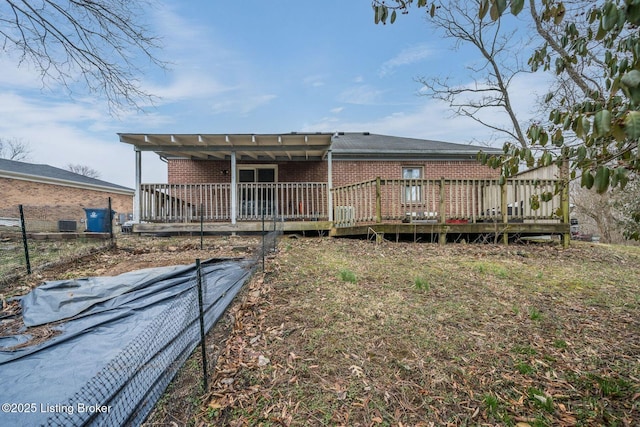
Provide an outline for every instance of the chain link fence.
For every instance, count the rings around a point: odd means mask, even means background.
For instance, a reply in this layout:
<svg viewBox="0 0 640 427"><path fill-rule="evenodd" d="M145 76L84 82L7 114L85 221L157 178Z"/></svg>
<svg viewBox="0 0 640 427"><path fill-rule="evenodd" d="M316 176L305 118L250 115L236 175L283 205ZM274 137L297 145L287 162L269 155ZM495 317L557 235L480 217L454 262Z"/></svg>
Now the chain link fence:
<svg viewBox="0 0 640 427"><path fill-rule="evenodd" d="M113 241L114 233L118 233L120 220L128 218L111 210L109 197L86 201L83 205L22 205L5 208L0 208L0 285L23 274L61 262L65 262L109 247Z"/></svg>
<svg viewBox="0 0 640 427"><path fill-rule="evenodd" d="M46 405L47 413L33 419L34 425L139 425L145 420L175 375L199 344L207 346L202 340L200 313L205 331L212 328L254 271L264 266L265 259L276 251L278 238L282 233L281 224L274 221L264 223L261 246L248 259L232 261L212 260L203 264L199 273L194 266L184 277L171 277L172 283L158 286L158 293L151 293L146 284L142 296L128 293L124 303L126 316L140 315L142 320L131 319L134 327L126 326L122 333L115 332L114 346L123 345L113 358L104 361L103 367L87 376L72 393L61 393L59 400ZM55 383L65 369L82 366L82 357L93 359L101 357L91 354L94 327L89 326L86 344L79 337L60 339L60 344L51 344L52 348L70 344L69 357L48 357L48 369L38 375L37 380L47 384ZM41 223L44 230L52 220L46 211L27 206L23 207L28 246L34 253L40 242L61 244L68 240L53 242L33 238L38 233L51 233L47 231L32 231ZM3 396L18 401L37 401L38 387L25 386L23 395ZM99 318L100 340L107 340L109 325L104 319L105 312L99 303L95 310ZM12 360L0 362L8 372L25 370L19 367L27 360L20 360L15 370L11 368ZM16 235L5 241L19 246L22 227L10 232ZM114 313L115 328L125 314ZM91 239L85 238L83 249L89 249L92 244ZM110 240L100 240L93 244L92 250ZM202 301L199 305L199 280L202 285ZM60 260L63 249L52 250ZM148 312L137 304L150 306ZM71 376L81 376L77 368ZM39 254L35 265L42 265ZM236 263L235 267L224 267L228 263ZM41 350L36 358L46 357ZM54 233L73 233L58 230ZM74 251L69 251L67 256L73 256ZM17 418L13 421L22 422L23 418ZM111 302L105 302L111 311ZM82 212L88 217L92 212ZM73 241L84 240L78 236ZM82 318L89 317L85 311ZM72 317L71 323L79 320Z"/></svg>

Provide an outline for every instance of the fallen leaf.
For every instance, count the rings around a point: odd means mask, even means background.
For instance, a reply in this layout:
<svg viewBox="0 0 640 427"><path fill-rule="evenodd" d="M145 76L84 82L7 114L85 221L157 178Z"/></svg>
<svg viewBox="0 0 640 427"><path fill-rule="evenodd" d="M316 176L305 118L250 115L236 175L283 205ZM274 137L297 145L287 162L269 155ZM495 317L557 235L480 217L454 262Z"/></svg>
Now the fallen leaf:
<svg viewBox="0 0 640 427"><path fill-rule="evenodd" d="M259 355L258 360L258 366L262 367L267 365L270 363L270 359L262 355Z"/></svg>
<svg viewBox="0 0 640 427"><path fill-rule="evenodd" d="M353 376L359 377L363 376L363 368L359 366L355 365L351 365L349 368Z"/></svg>

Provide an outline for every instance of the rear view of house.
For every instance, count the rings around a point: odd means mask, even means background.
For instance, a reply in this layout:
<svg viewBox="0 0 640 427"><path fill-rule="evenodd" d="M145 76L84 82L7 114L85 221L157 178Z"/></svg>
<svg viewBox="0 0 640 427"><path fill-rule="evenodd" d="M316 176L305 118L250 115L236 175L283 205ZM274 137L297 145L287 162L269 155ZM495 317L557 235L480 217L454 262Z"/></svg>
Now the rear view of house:
<svg viewBox="0 0 640 427"><path fill-rule="evenodd" d="M401 226L474 225L514 220L527 221L552 219L560 204L559 198L547 206L545 211L534 212L526 198L543 191L554 183L528 180L505 187L499 184L499 171L481 165L477 160L477 152L499 153L497 149L435 141L362 133L331 133L243 134L119 134L121 142L133 145L137 154L136 219L142 222L133 231L187 231L195 228L195 223L204 219L207 231L259 231L260 220L278 218L285 230L328 230L337 235L354 232L355 228L388 225ZM141 151L153 151L168 162L168 183L141 183Z"/></svg>

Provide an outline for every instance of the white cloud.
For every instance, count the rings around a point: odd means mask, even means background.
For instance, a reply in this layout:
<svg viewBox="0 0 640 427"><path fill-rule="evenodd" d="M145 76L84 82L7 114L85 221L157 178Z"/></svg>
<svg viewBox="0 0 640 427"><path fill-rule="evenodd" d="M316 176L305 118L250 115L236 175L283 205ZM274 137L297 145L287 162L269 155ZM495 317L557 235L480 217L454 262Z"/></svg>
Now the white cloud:
<svg viewBox="0 0 640 427"><path fill-rule="evenodd" d="M342 112L344 109L344 107L337 107L330 110L330 112L334 114L338 114Z"/></svg>
<svg viewBox="0 0 640 427"><path fill-rule="evenodd" d="M170 73L172 78L169 84L155 85L157 84L149 85L145 90L161 98L160 103L168 103L190 99L198 99L209 98L223 93L232 91L237 88L232 86L226 85L216 80L216 78L208 73L197 70L182 70Z"/></svg>
<svg viewBox="0 0 640 427"><path fill-rule="evenodd" d="M362 120L347 120L339 119L334 116L324 118L315 123L311 123L304 126L302 131L315 132L319 131L326 132L340 131L351 132L367 131L387 135L410 137L439 140L458 143L469 143L475 138L480 138L488 134L486 130L471 120L459 118L453 119L447 117L448 112L446 106L441 103L433 101L428 101L409 111L400 111L383 116Z"/></svg>
<svg viewBox="0 0 640 427"><path fill-rule="evenodd" d="M363 105L370 105L378 103L383 92L369 85L364 84L357 86L345 90L338 96L338 100L345 103Z"/></svg>
<svg viewBox="0 0 640 427"><path fill-rule="evenodd" d="M211 107L211 111L214 113L233 113L246 114L260 107L269 103L273 100L277 98L277 96L272 94L268 95L246 96L234 96L220 102L214 103Z"/></svg>
<svg viewBox="0 0 640 427"><path fill-rule="evenodd" d="M257 81L255 71L259 66L253 63L252 57L231 47L228 35L216 34L216 25L204 25L182 17L180 8L190 9L186 5L174 3L158 10L155 14L156 24L164 34L171 34L166 40L166 55L170 58L169 70L164 75L156 77L157 82L147 84L147 91L160 97L159 106L182 102L190 104L180 108L185 111L194 108L203 109L210 113L229 113L246 114L272 101L277 95L264 92ZM323 84L320 76L309 76L309 84L316 86ZM206 107L199 101L206 101Z"/></svg>
<svg viewBox="0 0 640 427"><path fill-rule="evenodd" d="M30 146L31 152L28 162L45 164L65 169L69 163L86 165L100 172L102 180L133 188L135 177L135 156L132 147L119 142L111 118L98 107L89 103L81 103L40 101L36 102L12 93L0 93L0 115L3 119L0 123L0 136L19 138ZM149 160L143 170L145 179L156 182L166 182L166 166L150 156L144 156Z"/></svg>
<svg viewBox="0 0 640 427"><path fill-rule="evenodd" d="M308 86L316 87L320 87L325 85L325 82L326 76L320 75L311 75L313 76L308 76L303 79L303 83Z"/></svg>
<svg viewBox="0 0 640 427"><path fill-rule="evenodd" d="M2 69L2 73L0 73L0 87L4 86L11 87L15 89L22 88L29 88L29 89L42 87L42 82L38 74L31 69L28 63L24 63L19 68L17 62L11 60L5 56L0 56L0 69Z"/></svg>
<svg viewBox="0 0 640 427"><path fill-rule="evenodd" d="M428 44L424 43L409 47L404 49L394 57L389 60L384 62L381 66L378 73L380 77L385 77L385 76L393 73L396 68L416 63L422 61L431 56L432 52Z"/></svg>
<svg viewBox="0 0 640 427"><path fill-rule="evenodd" d="M419 105L381 116L376 116L361 120L356 119L340 118L334 116L322 118L316 122L304 125L302 131L316 132L351 131L367 131L381 134L439 140L457 143L468 143L479 144L493 142L492 146L501 146L501 141L496 141L497 134L473 120L468 118L454 116L446 103L421 96L422 101ZM536 103L537 97L544 95L548 89L551 76L540 73L528 74L522 73L511 81L511 95L516 113L526 129L526 122L536 115L539 108ZM496 114L485 110L480 116L498 125L509 126L510 122L506 114Z"/></svg>

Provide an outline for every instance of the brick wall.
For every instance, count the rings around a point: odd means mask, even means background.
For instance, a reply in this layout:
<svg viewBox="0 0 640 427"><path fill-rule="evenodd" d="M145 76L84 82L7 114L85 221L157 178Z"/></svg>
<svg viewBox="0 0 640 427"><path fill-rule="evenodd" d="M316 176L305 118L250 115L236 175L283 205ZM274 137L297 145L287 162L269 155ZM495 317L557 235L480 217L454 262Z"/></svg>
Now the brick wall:
<svg viewBox="0 0 640 427"><path fill-rule="evenodd" d="M18 206L22 203L26 219L51 222L52 231L57 227L57 220L74 220L79 221L87 218L83 208L108 208L108 197L111 197L112 209L118 213L133 213L133 196L115 194L104 191L90 190L51 184L41 183L5 178L0 178L0 187L2 191L2 197L0 197L0 217L6 217L15 218L19 216ZM82 227L78 223L78 230L82 232Z"/></svg>
<svg viewBox="0 0 640 427"><path fill-rule="evenodd" d="M190 159L168 159L168 184L175 184L212 183L231 183L230 165L230 161L188 160Z"/></svg>
<svg viewBox="0 0 640 427"><path fill-rule="evenodd" d="M495 178L499 177L499 171L482 165L474 161L355 161L333 160L333 186L338 186L370 180L376 177L395 179L402 179L402 168L412 166L423 167L424 179L438 179L442 177L455 179L486 178ZM230 173L225 175L224 171L230 171L230 161L210 161L202 160L170 159L168 163L168 183L173 184L200 183L230 183ZM278 182L327 182L327 161L322 162L287 162L278 164Z"/></svg>
<svg viewBox="0 0 640 427"><path fill-rule="evenodd" d="M392 179L402 179L402 167L423 167L423 179L438 179L443 177L453 179L492 178L498 178L501 172L474 161L346 161L336 160L333 164L333 181L334 187L370 180L378 177Z"/></svg>

